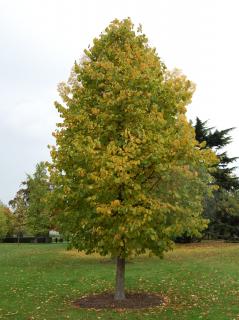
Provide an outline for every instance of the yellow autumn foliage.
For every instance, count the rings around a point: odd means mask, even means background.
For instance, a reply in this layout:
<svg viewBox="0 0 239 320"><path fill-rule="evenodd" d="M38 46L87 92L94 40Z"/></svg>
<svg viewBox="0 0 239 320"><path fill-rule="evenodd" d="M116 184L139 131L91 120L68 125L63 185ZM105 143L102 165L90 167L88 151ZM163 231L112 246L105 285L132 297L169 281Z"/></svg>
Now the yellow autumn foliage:
<svg viewBox="0 0 239 320"><path fill-rule="evenodd" d="M195 139L194 131L186 116L186 109L191 100L196 86L177 70L169 71L156 53L155 49L150 47L145 35L135 30L130 18L122 21L114 20L98 38L94 39L93 44L85 53L84 59L75 64L68 83L62 84L59 88L63 103L56 105L62 120L54 134L57 146L52 148L51 176L54 187L54 198L59 214L59 225L69 236L73 246L88 253L97 252L103 255L109 254L124 257L129 255L143 253L147 250L159 256L170 248L174 238L184 233L197 234L205 227L207 222L201 217L203 197L210 192L210 176L207 169L216 161L215 155L208 149L200 149Z"/></svg>

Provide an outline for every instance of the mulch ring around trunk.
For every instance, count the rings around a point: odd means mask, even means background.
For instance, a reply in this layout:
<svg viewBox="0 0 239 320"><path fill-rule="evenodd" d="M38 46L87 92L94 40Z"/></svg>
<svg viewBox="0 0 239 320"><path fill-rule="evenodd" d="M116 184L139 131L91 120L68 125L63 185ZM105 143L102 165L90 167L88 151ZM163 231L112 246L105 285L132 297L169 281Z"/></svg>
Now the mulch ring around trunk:
<svg viewBox="0 0 239 320"><path fill-rule="evenodd" d="M121 301L115 301L113 293L102 293L100 294L92 295L88 296L84 296L79 299L74 301L73 304L74 306L79 308L96 309L143 309L161 306L166 306L166 298L159 294L153 293L130 293L126 294L126 299Z"/></svg>

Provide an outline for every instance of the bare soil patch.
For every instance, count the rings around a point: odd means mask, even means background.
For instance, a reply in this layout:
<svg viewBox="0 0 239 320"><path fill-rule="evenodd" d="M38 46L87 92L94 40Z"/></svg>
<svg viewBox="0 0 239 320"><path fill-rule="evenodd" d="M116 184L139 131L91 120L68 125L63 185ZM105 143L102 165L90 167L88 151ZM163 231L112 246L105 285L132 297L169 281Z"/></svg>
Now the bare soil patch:
<svg viewBox="0 0 239 320"><path fill-rule="evenodd" d="M102 293L99 294L81 297L80 299L73 301L73 305L80 308L95 309L143 309L150 308L158 306L166 305L166 299L162 295L154 293L130 293L126 294L126 299L121 301L115 301L113 293Z"/></svg>

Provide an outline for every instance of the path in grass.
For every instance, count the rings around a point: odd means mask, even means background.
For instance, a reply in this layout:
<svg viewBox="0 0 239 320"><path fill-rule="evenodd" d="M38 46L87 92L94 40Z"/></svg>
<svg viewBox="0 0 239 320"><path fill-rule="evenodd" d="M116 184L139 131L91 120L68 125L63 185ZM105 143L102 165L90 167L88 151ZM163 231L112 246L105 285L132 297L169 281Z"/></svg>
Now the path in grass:
<svg viewBox="0 0 239 320"><path fill-rule="evenodd" d="M147 310L135 311L82 310L72 307L71 301L81 296L96 292L107 291L112 291L114 283L114 265L109 259L93 256L87 257L77 252L65 252L65 246L60 244L40 245L34 244L30 245L0 244L0 319L28 320L99 319L105 320L116 319L186 319L190 320L205 319L214 320L239 319L239 244L210 243L212 244L180 246L173 252L168 253L163 261L157 258L140 257L128 262L126 269L126 283L127 289L133 291L138 290L143 291L160 292L169 298L168 306Z"/></svg>

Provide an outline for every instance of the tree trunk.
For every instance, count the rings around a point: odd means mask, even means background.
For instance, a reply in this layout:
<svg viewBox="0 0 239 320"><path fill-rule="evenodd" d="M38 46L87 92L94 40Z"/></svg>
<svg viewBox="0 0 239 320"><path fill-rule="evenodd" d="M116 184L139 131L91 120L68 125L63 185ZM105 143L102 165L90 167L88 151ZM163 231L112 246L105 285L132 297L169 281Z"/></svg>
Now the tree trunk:
<svg viewBox="0 0 239 320"><path fill-rule="evenodd" d="M117 257L116 266L116 281L115 296L115 300L124 300L125 298L124 284L125 280L125 258Z"/></svg>

